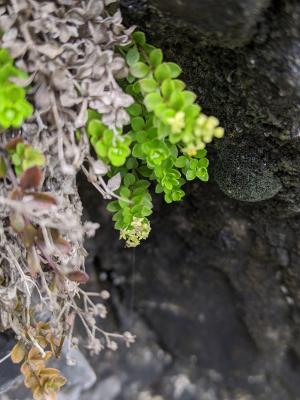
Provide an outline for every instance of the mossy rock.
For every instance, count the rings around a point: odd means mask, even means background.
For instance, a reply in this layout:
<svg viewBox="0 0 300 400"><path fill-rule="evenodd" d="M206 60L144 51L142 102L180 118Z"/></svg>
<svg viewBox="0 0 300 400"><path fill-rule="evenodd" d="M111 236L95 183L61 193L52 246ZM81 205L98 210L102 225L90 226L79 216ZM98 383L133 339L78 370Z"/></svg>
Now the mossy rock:
<svg viewBox="0 0 300 400"><path fill-rule="evenodd" d="M225 145L220 151L218 160L213 171L214 178L221 190L230 197L241 201L256 202L266 200L272 198L281 190L282 186L280 179L275 175L273 163L263 156L258 149L243 146Z"/></svg>

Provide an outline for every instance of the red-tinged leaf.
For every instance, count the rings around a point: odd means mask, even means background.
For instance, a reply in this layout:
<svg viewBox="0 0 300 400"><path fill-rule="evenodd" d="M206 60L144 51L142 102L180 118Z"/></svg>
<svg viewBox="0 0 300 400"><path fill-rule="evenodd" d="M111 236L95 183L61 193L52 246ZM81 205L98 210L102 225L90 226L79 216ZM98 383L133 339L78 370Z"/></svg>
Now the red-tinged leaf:
<svg viewBox="0 0 300 400"><path fill-rule="evenodd" d="M5 145L6 150L10 151L11 150L15 150L18 143L23 143L23 141L22 137L19 136L19 137L14 138L9 141L6 145L6 147Z"/></svg>
<svg viewBox="0 0 300 400"><path fill-rule="evenodd" d="M59 231L56 229L51 229L53 228L49 229L48 228L48 233L51 237L54 244L57 249L63 254L67 254L71 251L71 246L69 242L61 237ZM41 229L39 227L38 232L38 236L37 240L38 246L45 250L45 245L43 233Z"/></svg>
<svg viewBox="0 0 300 400"><path fill-rule="evenodd" d="M42 173L40 168L36 166L30 168L23 172L20 178L20 188L24 191L32 189L38 189L41 183L42 179Z"/></svg>
<svg viewBox="0 0 300 400"><path fill-rule="evenodd" d="M36 192L34 193L30 193L28 196L28 203L33 206L32 207L40 209L46 209L50 207L58 204L57 200L50 194L48 193L40 192ZM24 200L26 199L26 196L24 196Z"/></svg>
<svg viewBox="0 0 300 400"><path fill-rule="evenodd" d="M67 278L72 281L82 284L88 283L87 282L90 278L88 274L82 271L74 271L67 274Z"/></svg>
<svg viewBox="0 0 300 400"><path fill-rule="evenodd" d="M50 204L56 205L58 204L57 200L54 196L49 193L43 192L36 192L32 194L33 198L37 201Z"/></svg>
<svg viewBox="0 0 300 400"><path fill-rule="evenodd" d="M8 195L11 200L22 200L23 196L23 193L20 188L14 188Z"/></svg>

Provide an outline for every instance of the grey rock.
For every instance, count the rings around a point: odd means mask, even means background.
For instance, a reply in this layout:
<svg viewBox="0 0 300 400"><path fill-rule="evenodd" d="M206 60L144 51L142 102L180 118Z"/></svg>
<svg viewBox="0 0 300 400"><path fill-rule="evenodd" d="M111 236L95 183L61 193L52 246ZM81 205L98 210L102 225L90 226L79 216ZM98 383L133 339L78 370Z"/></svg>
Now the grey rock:
<svg viewBox="0 0 300 400"><path fill-rule="evenodd" d="M251 181L256 185L256 179L262 183L266 179L268 188L265 195L254 195L256 200L269 198L275 195L278 211L282 215L290 215L299 213L300 195L300 157L299 144L300 118L299 63L300 29L300 3L292 0L281 2L274 1L264 12L264 16L249 44L238 48L226 49L216 44L212 46L207 43L205 33L201 33L182 17L181 24L177 25L176 2L170 5L165 13L154 7L152 2L129 0L122 0L123 12L129 24L135 24L146 33L149 41L163 48L167 60L174 60L182 66L184 73L183 78L190 88L198 94L200 104L206 114L217 115L226 131L226 139L210 147L210 155L211 165L215 165L216 155L229 143L235 146L237 152L246 154L240 168L245 169L245 176L250 171L254 171L251 159L254 153L263 160L267 160L267 168L258 165ZM229 175L218 180L223 189L228 192L226 183L233 180ZM207 13L211 12L210 18L214 19L215 7L207 8ZM199 18L195 7L194 16ZM279 178L283 189L278 192L280 187ZM223 8L227 10L227 1ZM265 175L262 181L259 175ZM247 153L252 155L247 160ZM197 2L202 5L208 2ZM161 1L159 8L164 5Z"/></svg>
<svg viewBox="0 0 300 400"><path fill-rule="evenodd" d="M92 400L98 400L99 398L99 394L101 394L101 396L107 400L113 400L117 398L121 393L122 388L122 384L120 380L115 376L111 376L107 378L102 380L96 387L93 391L92 394L89 394L89 399Z"/></svg>
<svg viewBox="0 0 300 400"><path fill-rule="evenodd" d="M167 60L174 60L182 66L188 87L196 91L204 112L218 116L226 131L226 138L210 146L211 180L205 185L198 182L187 185L188 194L182 203L165 207L157 200L150 239L134 252L122 248L109 216L102 208L95 195L83 185L82 194L92 219L100 218L102 226L94 245L95 260L103 285L112 289L113 298L119 299L113 306L114 325L127 330L133 304L134 315L144 329L132 332L145 339L127 355L113 354L106 375L99 371L105 379L116 378L121 389L115 400L154 398L173 400L241 400L298 400L300 389L299 379L300 367L300 267L300 205L300 110L299 75L300 5L297 0L274 1L256 17L245 22L244 34L230 38L230 28L219 43L211 28L208 35L194 24L202 18L196 11L196 5L203 8L209 1L196 2L193 19L188 16L188 1L184 10L173 2L122 0L123 11L128 24L135 24L147 34L149 42L163 48ZM141 358L155 347L171 357L158 373L154 363L147 366L142 360L137 371L127 367L130 353ZM212 21L217 11L213 7L206 9L207 21ZM232 1L223 4L224 14ZM232 21L241 18L241 14L232 16ZM145 372L154 379L145 380ZM242 41L250 40L249 44L241 46Z"/></svg>
<svg viewBox="0 0 300 400"><path fill-rule="evenodd" d="M60 370L63 376L67 378L67 383L59 395L57 400L79 400L81 397L83 392L88 390L94 385L96 381L96 377L95 373L87 360L79 350L73 349L67 351L66 345L63 350L63 356L54 366ZM66 356L71 359L74 365L68 367Z"/></svg>
<svg viewBox="0 0 300 400"><path fill-rule="evenodd" d="M226 146L222 146L218 155L218 160L212 168L214 172L213 176L222 191L230 197L242 201L254 202L261 201L272 198L283 188L280 180L275 174L272 169L272 164L268 159L264 159L264 153L256 148L235 146L230 144Z"/></svg>
<svg viewBox="0 0 300 400"><path fill-rule="evenodd" d="M204 0L200 1L196 0L151 0L150 3L155 5L160 10L170 14L174 22L174 17L181 21L193 25L196 30L204 37L209 44L232 47L244 45L245 43L249 42L255 32L257 23L261 21L263 12L270 4L270 0L227 0L225 4L216 0Z"/></svg>
<svg viewBox="0 0 300 400"><path fill-rule="evenodd" d="M52 367L58 368L61 372L63 376L67 378L67 383L59 394L58 400L77 400L81 399L83 393L92 387L96 381L96 376L88 361L79 350L73 349L68 352L66 346L64 346L61 359L53 361L49 364ZM10 375L6 383L5 393L2 397L0 392L0 400L28 400L32 398L31 392L24 387L22 377L12 380ZM68 358L71 358L74 363L74 366L68 366L67 359L66 359L68 353Z"/></svg>
<svg viewBox="0 0 300 400"><path fill-rule="evenodd" d="M9 358L0 365L1 370L0 377L0 394L4 393L17 383L20 374L19 367L11 362ZM11 350L15 343L14 339L13 339L12 335L8 334L0 333L0 359L4 358Z"/></svg>

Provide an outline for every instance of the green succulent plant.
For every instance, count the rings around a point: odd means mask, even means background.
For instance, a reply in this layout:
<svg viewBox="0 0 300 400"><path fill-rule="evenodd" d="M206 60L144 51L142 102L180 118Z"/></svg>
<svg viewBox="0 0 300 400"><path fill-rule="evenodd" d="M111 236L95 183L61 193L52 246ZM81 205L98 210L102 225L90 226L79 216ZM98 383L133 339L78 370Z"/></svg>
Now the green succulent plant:
<svg viewBox="0 0 300 400"><path fill-rule="evenodd" d="M19 142L14 149L9 151L12 163L14 167L16 174L19 175L28 169L34 166L45 166L45 158L43 154L38 150L22 142Z"/></svg>
<svg viewBox="0 0 300 400"><path fill-rule="evenodd" d="M24 89L13 84L4 84L4 86L0 88L0 125L6 129L11 127L15 128L19 128L22 124L25 119L31 116L33 109L31 105L25 98L25 91Z"/></svg>
<svg viewBox="0 0 300 400"><path fill-rule="evenodd" d="M12 128L19 128L25 119L31 116L33 109L30 103L26 99L26 94L25 89L10 81L11 78L18 78L25 79L27 75L22 71L13 65L13 61L6 49L0 49L0 128L5 129Z"/></svg>
<svg viewBox="0 0 300 400"><path fill-rule="evenodd" d="M147 43L144 33L136 32L130 45L119 49L126 60L130 73L126 80L119 81L125 92L133 97L135 102L127 110L130 116L130 124L123 132L119 130L114 132L106 127L101 120L101 115L91 110L87 127L87 132L99 158L111 166L110 176L120 173L123 182L116 193L120 199L109 202L107 209L114 214L115 228L120 231L120 237L126 241L127 246L134 247L149 235L150 229L148 218L152 213L153 205L149 188L153 181L156 194L162 193L166 202L170 203L181 200L185 194L183 186L186 182L196 179L206 183L209 179L208 170L209 163L205 146L215 138L220 138L225 134L217 118L203 114L200 107L196 102L196 94L185 89L185 85L179 78L182 69L175 63L163 61L163 52Z"/></svg>
<svg viewBox="0 0 300 400"><path fill-rule="evenodd" d="M88 124L87 129L89 135L92 143L99 158L116 167L119 167L125 164L127 158L131 153L130 149L131 139L129 135L124 135L119 131L117 136L113 131L109 129L102 123L100 119L94 119L92 118Z"/></svg>

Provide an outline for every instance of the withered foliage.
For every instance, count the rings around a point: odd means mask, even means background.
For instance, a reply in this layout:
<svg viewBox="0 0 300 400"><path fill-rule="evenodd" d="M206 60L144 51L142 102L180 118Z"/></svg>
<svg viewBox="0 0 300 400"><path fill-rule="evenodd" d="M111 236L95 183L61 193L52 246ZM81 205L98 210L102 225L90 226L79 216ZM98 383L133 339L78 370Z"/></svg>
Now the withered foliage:
<svg viewBox="0 0 300 400"><path fill-rule="evenodd" d="M42 352L34 346L30 347L26 346L21 342L17 343L12 350L11 354L11 358L14 363L21 363L22 361L21 371L24 377L24 383L26 387L32 391L34 400L54 400L57 398L57 394L61 387L66 383L66 379L61 375L59 370L54 368L50 368L46 366L46 362L54 356L59 356L62 345L62 340L55 338L52 334L50 324L39 322L35 328L31 328L31 333L36 339L43 350Z"/></svg>
<svg viewBox="0 0 300 400"><path fill-rule="evenodd" d="M18 66L28 73L28 80L11 79L20 86L30 86L28 98L35 110L33 116L17 131L13 129L0 133L0 155L6 164L7 176L0 180L0 330L12 329L21 343L13 352L16 361L20 360L20 349L24 349L22 372L28 385L34 390L36 400L40 398L41 386L47 386L53 397L56 390L49 389L50 381L58 387L64 382L59 374L45 367L45 345L50 345L48 336L61 340L65 337L70 345L77 343L73 336L74 322L77 316L86 328L88 340L87 347L96 354L106 345L115 350L117 345L113 338L123 338L128 346L134 339L128 332L123 335L105 333L96 323L96 318L105 318L106 311L102 301L107 298L107 293L99 294L100 303L96 304L90 298L98 294L84 292L78 285L88 280L84 265L86 254L83 244L85 236L92 236L98 225L90 223L82 223L82 208L76 185L76 174L81 169L104 196L111 197L115 189L106 184L103 178L108 167L95 162L91 159L89 145L84 130L89 107L103 114L103 122L114 131L128 123L129 118L125 110L134 101L118 86L117 79L125 77L128 72L123 59L114 51L115 45L124 45L129 42L132 29L123 28L120 11L110 15L106 8L115 0L0 0L0 39L0 47L7 48ZM19 139L44 153L46 161L44 168L36 167L29 168L20 176L16 175L7 155L7 148L16 144ZM36 327L40 319L52 321L46 326L49 333L44 343ZM42 377L35 376L32 371L38 372ZM97 332L104 340L97 338ZM83 305L78 307L79 299Z"/></svg>

